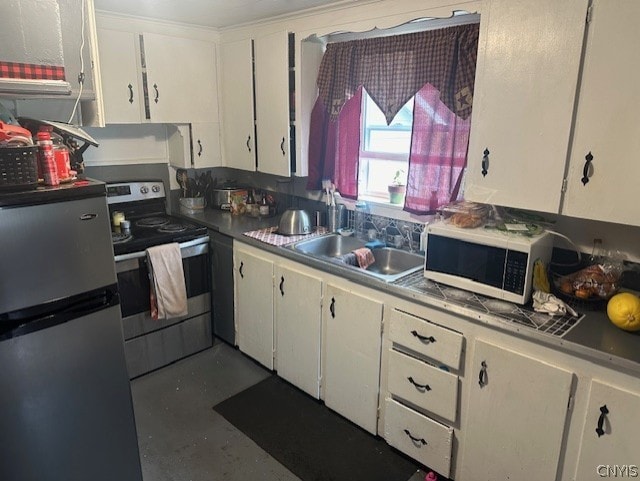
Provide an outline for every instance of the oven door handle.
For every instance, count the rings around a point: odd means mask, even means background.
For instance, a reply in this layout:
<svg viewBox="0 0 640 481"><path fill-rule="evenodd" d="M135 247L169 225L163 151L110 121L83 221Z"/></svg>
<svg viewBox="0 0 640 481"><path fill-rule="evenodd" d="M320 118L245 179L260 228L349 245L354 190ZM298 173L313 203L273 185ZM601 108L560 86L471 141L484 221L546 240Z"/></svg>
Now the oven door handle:
<svg viewBox="0 0 640 481"><path fill-rule="evenodd" d="M182 258L188 258L203 254L208 252L209 236L204 236L179 244ZM119 255L114 258L116 263L134 259L145 258L147 255L146 251L141 251L137 252Z"/></svg>

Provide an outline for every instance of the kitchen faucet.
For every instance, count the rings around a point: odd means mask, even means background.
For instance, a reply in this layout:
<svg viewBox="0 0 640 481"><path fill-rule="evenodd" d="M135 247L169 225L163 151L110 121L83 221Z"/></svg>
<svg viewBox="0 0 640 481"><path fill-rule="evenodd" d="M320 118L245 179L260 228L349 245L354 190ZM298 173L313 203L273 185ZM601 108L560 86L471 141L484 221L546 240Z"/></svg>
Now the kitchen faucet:
<svg viewBox="0 0 640 481"><path fill-rule="evenodd" d="M409 248L409 250L412 254L414 252L413 245L412 227L408 225L403 225L401 231L406 234Z"/></svg>

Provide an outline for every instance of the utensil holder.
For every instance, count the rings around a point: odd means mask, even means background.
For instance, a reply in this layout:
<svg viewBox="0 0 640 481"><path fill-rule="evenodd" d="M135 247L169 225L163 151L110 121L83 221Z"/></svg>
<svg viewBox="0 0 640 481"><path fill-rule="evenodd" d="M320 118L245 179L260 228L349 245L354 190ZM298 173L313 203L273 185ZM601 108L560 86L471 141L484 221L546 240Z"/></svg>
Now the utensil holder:
<svg viewBox="0 0 640 481"><path fill-rule="evenodd" d="M342 203L337 205L329 206L327 208L327 226L329 232L335 232L340 229L344 226L344 221L346 212L345 207Z"/></svg>

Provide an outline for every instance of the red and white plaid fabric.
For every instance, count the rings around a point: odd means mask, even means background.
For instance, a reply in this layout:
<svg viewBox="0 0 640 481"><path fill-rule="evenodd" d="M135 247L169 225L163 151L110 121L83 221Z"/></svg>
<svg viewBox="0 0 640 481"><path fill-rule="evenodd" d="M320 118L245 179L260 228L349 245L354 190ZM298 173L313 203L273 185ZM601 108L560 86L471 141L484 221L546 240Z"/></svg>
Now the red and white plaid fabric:
<svg viewBox="0 0 640 481"><path fill-rule="evenodd" d="M0 61L0 78L24 79L35 80L59 80L63 81L66 79L64 66L34 64Z"/></svg>

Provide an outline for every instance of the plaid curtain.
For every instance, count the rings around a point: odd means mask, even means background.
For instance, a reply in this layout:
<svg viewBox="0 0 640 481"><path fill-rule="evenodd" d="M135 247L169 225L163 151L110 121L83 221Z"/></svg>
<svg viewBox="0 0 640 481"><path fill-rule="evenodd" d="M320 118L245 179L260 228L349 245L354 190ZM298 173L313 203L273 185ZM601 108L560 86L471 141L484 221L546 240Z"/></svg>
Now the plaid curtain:
<svg viewBox="0 0 640 481"><path fill-rule="evenodd" d="M345 104L353 99L363 86L390 123L402 106L426 84L430 84L437 89L441 102L462 119L466 119L471 115L479 24L470 24L410 34L351 41L329 44L322 60L317 81L319 95L312 113L310 129L309 176L307 188L311 190L321 189L321 180L338 171L352 172L355 178L350 180L349 185L355 185L355 190L340 193L351 198L357 197L357 157L336 158L337 145L316 145L320 142L336 142L339 123L347 124L351 133L355 124L352 111L347 112L351 121L347 123L340 120ZM340 165L344 161L356 163L348 166Z"/></svg>

